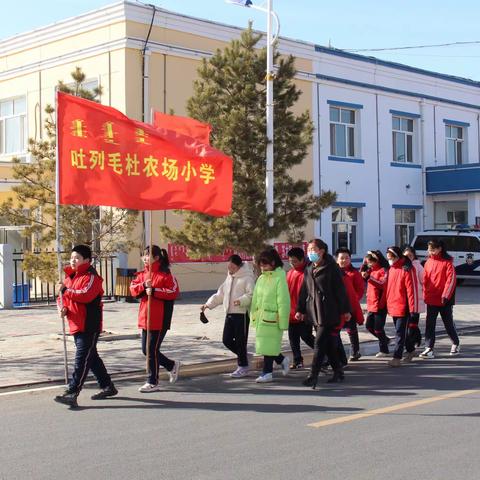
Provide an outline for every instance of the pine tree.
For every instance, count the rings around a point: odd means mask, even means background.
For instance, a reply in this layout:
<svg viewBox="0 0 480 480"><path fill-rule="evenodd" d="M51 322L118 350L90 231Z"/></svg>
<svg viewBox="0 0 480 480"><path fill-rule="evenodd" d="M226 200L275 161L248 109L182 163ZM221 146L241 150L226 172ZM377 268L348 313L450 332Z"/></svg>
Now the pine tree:
<svg viewBox="0 0 480 480"><path fill-rule="evenodd" d="M274 226L269 228L266 210L265 190L266 120L265 79L266 49L255 49L262 35L253 33L251 26L241 34L241 39L232 41L224 50L219 50L208 60L204 60L198 71L199 78L194 84L194 95L188 100L187 109L190 116L213 126L212 145L234 158L233 210L230 216L218 218L194 212L183 213L183 228L176 230L164 225L161 232L169 240L186 246L193 257L223 252L228 247L250 253L256 252L272 239L285 235L290 242L298 242L304 239L304 228L309 220L318 218L321 211L331 205L336 198L335 192L327 191L316 197L309 192L313 182L303 179L294 179L291 175L291 168L302 163L312 142L313 126L308 111L296 116L291 109L302 94L294 82L295 71L294 56L281 57L276 50L273 57L277 68L274 84Z"/></svg>
<svg viewBox="0 0 480 480"><path fill-rule="evenodd" d="M32 240L32 249L24 253L23 270L32 278L39 278L45 281L53 281L56 277L57 259L54 254L45 252L53 247L56 236L56 227L55 214L56 210L55 187L56 157L56 139L54 109L49 104L45 109L47 116L45 123L46 140L29 139L29 151L32 157L31 163L21 163L18 158L13 158L13 178L21 182L11 189L16 194L0 204L0 216L4 217L11 225L25 225L22 235ZM81 243L91 245L94 251L101 247L101 255L107 255L115 251L128 249L132 242L128 239L137 221L137 212L123 209L103 208L88 206L69 206L60 206L60 217L62 249L68 252L73 245ZM78 66L71 74L74 83L70 86L60 80L58 90L95 101L101 94L101 88L92 91L83 88L86 76Z"/></svg>

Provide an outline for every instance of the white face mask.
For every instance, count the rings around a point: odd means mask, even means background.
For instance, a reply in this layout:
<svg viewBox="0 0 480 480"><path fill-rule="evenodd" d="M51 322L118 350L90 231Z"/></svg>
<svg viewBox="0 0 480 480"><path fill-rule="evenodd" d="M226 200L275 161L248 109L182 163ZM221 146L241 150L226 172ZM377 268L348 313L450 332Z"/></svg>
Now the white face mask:
<svg viewBox="0 0 480 480"><path fill-rule="evenodd" d="M395 262L395 260L393 260L389 259L388 262L391 267Z"/></svg>

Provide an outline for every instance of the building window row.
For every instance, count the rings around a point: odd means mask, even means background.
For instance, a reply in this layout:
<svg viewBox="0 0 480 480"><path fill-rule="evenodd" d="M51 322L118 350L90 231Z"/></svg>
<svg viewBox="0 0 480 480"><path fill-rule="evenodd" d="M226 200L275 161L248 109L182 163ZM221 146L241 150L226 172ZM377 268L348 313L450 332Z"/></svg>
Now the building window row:
<svg viewBox="0 0 480 480"><path fill-rule="evenodd" d="M329 106L330 134L330 156L348 159L359 157L359 129L360 109L338 106L334 104ZM390 111L392 115L392 162L415 165L419 163L416 153L416 138L418 129L417 122L421 115ZM459 122L450 123L445 119L445 156L447 165L460 165L465 163L466 153L466 124ZM330 101L328 103L342 103Z"/></svg>
<svg viewBox="0 0 480 480"><path fill-rule="evenodd" d="M26 110L26 98L25 96L4 100L0 100L0 155L5 154L11 155L25 153L27 148L27 133Z"/></svg>

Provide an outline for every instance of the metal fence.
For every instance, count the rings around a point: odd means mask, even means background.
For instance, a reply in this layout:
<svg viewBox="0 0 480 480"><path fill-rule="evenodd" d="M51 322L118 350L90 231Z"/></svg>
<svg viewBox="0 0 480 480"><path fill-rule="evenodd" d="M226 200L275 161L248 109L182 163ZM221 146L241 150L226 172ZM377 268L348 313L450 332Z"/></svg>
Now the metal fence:
<svg viewBox="0 0 480 480"><path fill-rule="evenodd" d="M23 251L13 251L14 273L13 298L13 303L15 307L20 307L35 304L55 304L56 300L56 290L54 282L46 282L39 279L29 277L23 269L24 254ZM99 255L94 261L93 265L103 279L104 299L115 299L115 287L114 266L116 255L109 255L103 256ZM56 251L46 252L56 256ZM32 252L35 254L46 253L44 252Z"/></svg>

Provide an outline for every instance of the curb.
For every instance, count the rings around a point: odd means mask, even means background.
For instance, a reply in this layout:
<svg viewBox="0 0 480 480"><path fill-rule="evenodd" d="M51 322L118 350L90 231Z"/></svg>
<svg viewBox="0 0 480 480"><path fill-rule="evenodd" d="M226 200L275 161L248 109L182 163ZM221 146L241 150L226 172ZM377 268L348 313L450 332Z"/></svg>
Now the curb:
<svg viewBox="0 0 480 480"><path fill-rule="evenodd" d="M201 363L187 364L182 364L180 375L186 378L204 376L231 372L237 365L237 359L229 359L227 360L220 360ZM64 388L64 378L52 378L47 380L6 385L0 387L0 394L15 389L28 391L31 387L36 388L44 386L56 386ZM143 378L146 374L144 370L132 370L110 374L113 379L124 380L130 379ZM368 356L378 350L378 340L366 340L360 343L360 353L364 356ZM250 368L257 371L263 367L263 356L253 355L249 355ZM478 326L470 326L457 329L458 334L462 334L476 333L480 331L480 325ZM313 351L309 350L303 354L304 362L310 364L313 357ZM164 380L168 380L168 372L163 372L159 374L159 379ZM445 337L447 335L445 330L440 330L435 337ZM281 352L287 357L291 358L291 351L286 352ZM87 385L97 383L94 380L85 382ZM126 337L138 338L138 336L123 335ZM111 341L119 338L110 338L103 341Z"/></svg>

